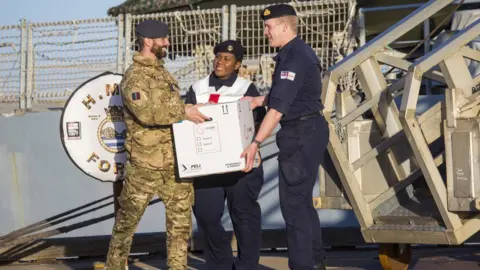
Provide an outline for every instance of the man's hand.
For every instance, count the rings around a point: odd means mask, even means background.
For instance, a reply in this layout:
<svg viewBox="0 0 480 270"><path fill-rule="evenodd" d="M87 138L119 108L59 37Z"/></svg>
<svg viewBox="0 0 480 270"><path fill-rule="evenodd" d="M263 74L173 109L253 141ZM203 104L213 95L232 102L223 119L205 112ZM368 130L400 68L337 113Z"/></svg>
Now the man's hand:
<svg viewBox="0 0 480 270"><path fill-rule="evenodd" d="M185 107L186 119L197 124L202 123L206 120L210 120L211 118L208 117L201 113L198 109L199 107L203 106L203 104L199 104L195 105L187 104Z"/></svg>
<svg viewBox="0 0 480 270"><path fill-rule="evenodd" d="M241 158L245 158L246 159L246 163L245 168L241 171L245 172L248 172L252 170L255 156L257 154L258 150L258 145L255 143L251 143L243 152L241 155Z"/></svg>
<svg viewBox="0 0 480 270"><path fill-rule="evenodd" d="M271 108L267 113L261 124L255 137L255 141L246 148L241 155L241 158L246 158L246 165L243 171L248 173L253 167L253 163L255 155L258 150L259 146L256 142L262 142L270 136L282 117L282 113L273 108Z"/></svg>
<svg viewBox="0 0 480 270"><path fill-rule="evenodd" d="M263 96L252 97L250 96L247 96L243 97L239 100L248 100L250 104L251 109L253 110L258 107L261 106L263 102L265 97Z"/></svg>

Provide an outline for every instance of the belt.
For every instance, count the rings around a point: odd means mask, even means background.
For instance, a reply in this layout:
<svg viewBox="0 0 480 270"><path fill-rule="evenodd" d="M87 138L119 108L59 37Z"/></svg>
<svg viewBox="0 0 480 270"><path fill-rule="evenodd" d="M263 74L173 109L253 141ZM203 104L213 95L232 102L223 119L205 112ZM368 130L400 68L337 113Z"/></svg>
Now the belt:
<svg viewBox="0 0 480 270"><path fill-rule="evenodd" d="M295 121L304 121L315 117L322 116L323 116L323 112L321 111L319 111L314 113L306 115L293 119L281 121L281 123L291 123Z"/></svg>
<svg viewBox="0 0 480 270"><path fill-rule="evenodd" d="M295 120L304 121L314 117L321 116L323 116L323 112L319 111L320 112L317 112L303 116L302 116L298 118L293 120Z"/></svg>

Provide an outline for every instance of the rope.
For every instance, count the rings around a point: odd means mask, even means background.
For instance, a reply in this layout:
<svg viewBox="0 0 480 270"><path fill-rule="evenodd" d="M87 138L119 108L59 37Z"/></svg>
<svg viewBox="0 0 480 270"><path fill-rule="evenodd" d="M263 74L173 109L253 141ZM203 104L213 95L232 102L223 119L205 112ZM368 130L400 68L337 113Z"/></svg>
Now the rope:
<svg viewBox="0 0 480 270"><path fill-rule="evenodd" d="M34 241L62 234L98 223L115 217L115 213L108 214L98 217L68 225L42 232L29 235L28 234L42 230L64 222L87 214L106 207L114 203L113 201L105 203L88 210L66 217L65 216L85 208L114 197L111 195L104 198L55 216L40 222L28 226L21 229L0 237L0 247L15 246ZM148 205L150 206L161 201L160 199L154 199ZM2 257L9 257L8 251L1 254ZM58 219L63 216L64 218Z"/></svg>

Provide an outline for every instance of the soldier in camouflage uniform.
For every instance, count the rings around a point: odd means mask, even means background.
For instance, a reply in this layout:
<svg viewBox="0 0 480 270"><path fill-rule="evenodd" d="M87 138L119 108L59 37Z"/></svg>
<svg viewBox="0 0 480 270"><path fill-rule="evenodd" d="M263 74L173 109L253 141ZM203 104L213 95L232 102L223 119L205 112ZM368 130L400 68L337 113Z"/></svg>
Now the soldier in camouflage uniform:
<svg viewBox="0 0 480 270"><path fill-rule="evenodd" d="M126 147L127 151L126 176L123 189L119 199L120 208L117 214L107 257L106 270L122 270L126 268L126 263L136 228L149 202L156 193L164 203L166 211L167 244L168 264L170 269L179 270L187 269L187 255L188 241L191 235L191 210L194 200L194 193L192 183L180 182L176 181L174 170L174 158L171 127L173 123L186 119L197 123L208 119L197 110L198 106L191 106L185 107L180 97L178 83L164 67L165 48L170 45L167 36L169 27L164 23L153 20L148 20L139 24L136 29L137 38L140 48L140 52L134 52L133 63L126 72L120 84L124 107L124 120L127 126Z"/></svg>

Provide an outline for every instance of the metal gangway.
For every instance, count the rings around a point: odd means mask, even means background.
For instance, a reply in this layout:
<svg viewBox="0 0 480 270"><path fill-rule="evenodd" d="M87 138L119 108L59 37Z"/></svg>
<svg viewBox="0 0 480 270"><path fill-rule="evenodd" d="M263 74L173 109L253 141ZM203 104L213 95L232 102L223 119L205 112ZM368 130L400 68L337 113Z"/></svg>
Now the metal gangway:
<svg viewBox="0 0 480 270"><path fill-rule="evenodd" d="M452 2L451 0L431 0L329 69L323 79L322 100L325 106L324 113L330 125L330 139L328 150L336 172L331 172L328 167L322 168L320 176L324 178L320 208L352 208L358 220L365 242L379 244L379 258L384 269L407 269L412 254L411 244L421 244L460 245L480 230L480 127L480 93L472 90L480 81L480 77L472 78L464 58L480 62L480 52L471 49L466 45L480 34L480 19L470 25L439 46L414 62L410 62L384 48ZM417 109L418 100L426 97L419 94L424 77L446 85L445 94L438 103L421 113ZM337 92L340 77L354 70L367 100L357 104L349 91ZM403 76L392 81L382 73L381 64L404 71Z"/></svg>

